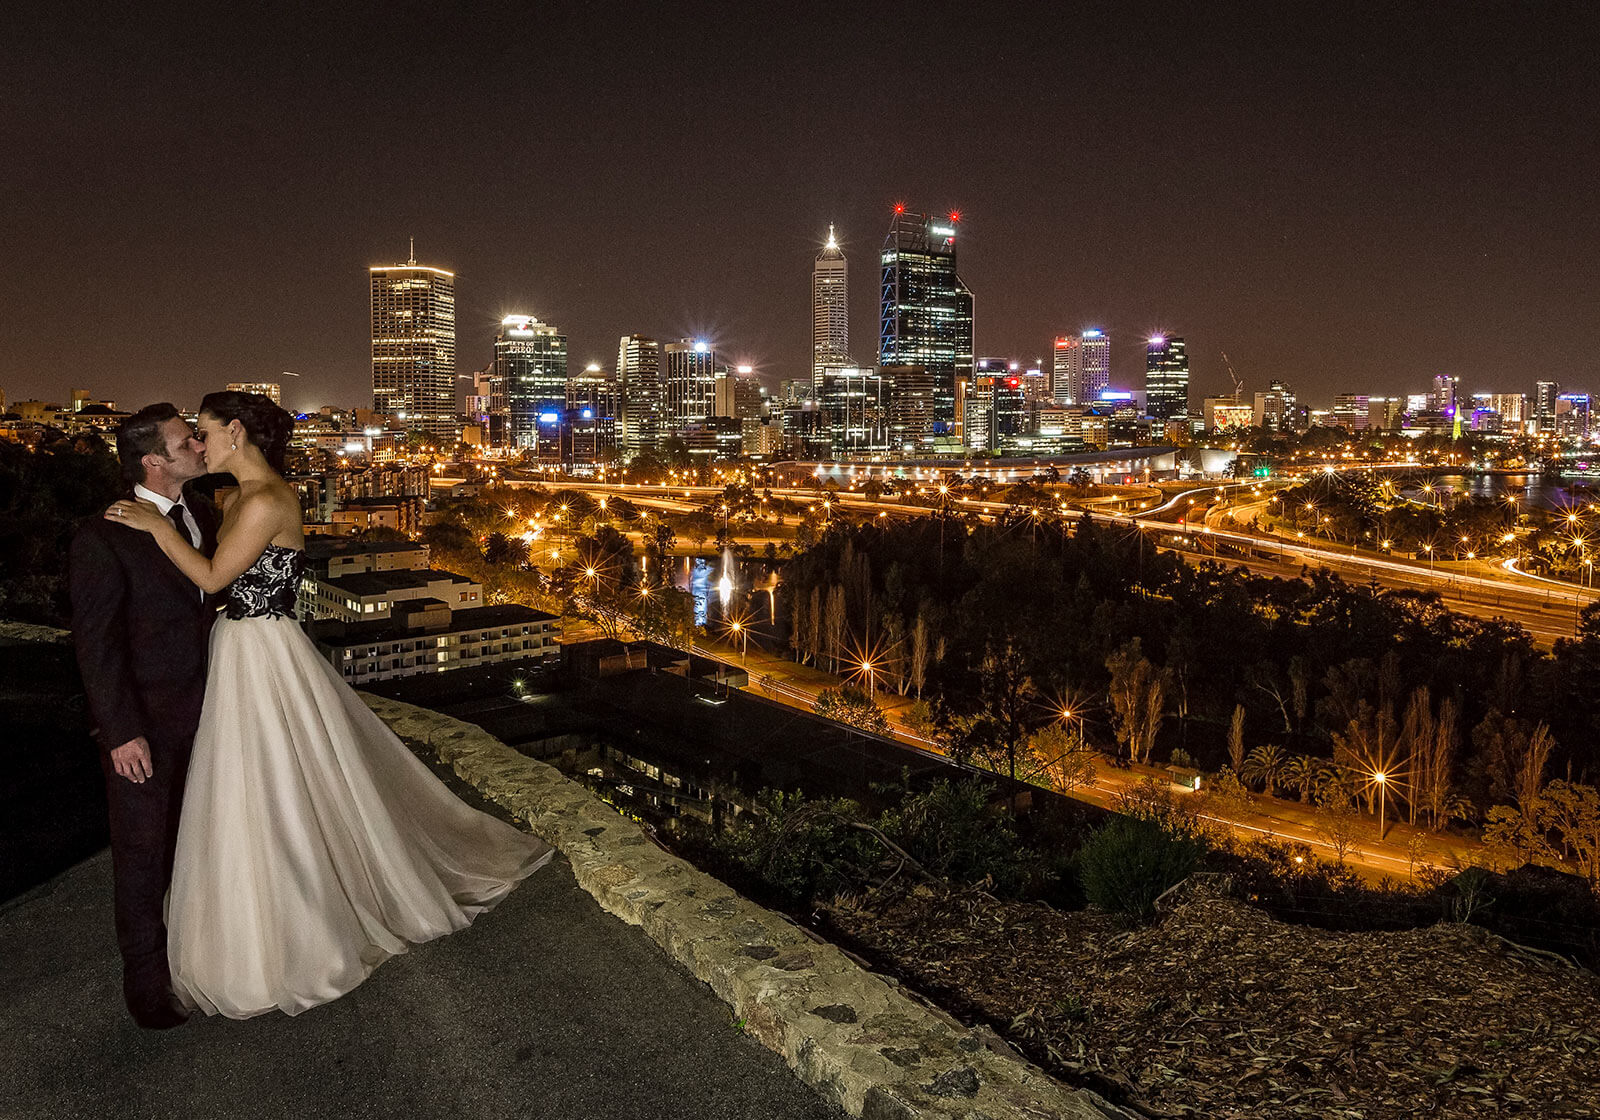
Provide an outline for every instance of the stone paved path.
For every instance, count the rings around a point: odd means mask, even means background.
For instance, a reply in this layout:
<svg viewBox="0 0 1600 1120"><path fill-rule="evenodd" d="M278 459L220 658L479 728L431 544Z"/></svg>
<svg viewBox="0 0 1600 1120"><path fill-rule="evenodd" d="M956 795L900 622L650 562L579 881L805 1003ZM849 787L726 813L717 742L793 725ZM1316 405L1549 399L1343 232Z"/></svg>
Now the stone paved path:
<svg viewBox="0 0 1600 1120"><path fill-rule="evenodd" d="M103 852L0 910L0 1118L318 1118L546 1117L567 1120L766 1118L773 1120L836 1120L844 1114L797 1080L779 1058L734 1028L727 1006L667 959L647 937L599 910L560 856L472 927L387 962L355 993L294 1018L274 1015L243 1021L196 1019L172 1032L144 1032L133 1026L120 1005L120 974L112 930L109 855Z"/></svg>

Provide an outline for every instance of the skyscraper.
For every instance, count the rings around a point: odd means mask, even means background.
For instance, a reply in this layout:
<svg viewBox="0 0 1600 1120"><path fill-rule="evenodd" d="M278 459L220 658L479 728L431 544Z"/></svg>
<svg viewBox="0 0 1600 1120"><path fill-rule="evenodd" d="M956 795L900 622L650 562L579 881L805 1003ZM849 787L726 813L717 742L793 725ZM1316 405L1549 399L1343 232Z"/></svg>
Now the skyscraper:
<svg viewBox="0 0 1600 1120"><path fill-rule="evenodd" d="M830 224L828 241L814 263L812 283L812 347L813 377L819 376L824 365L848 364L847 261L835 238L834 229Z"/></svg>
<svg viewBox="0 0 1600 1120"><path fill-rule="evenodd" d="M924 368L933 381L933 435L953 432L956 416L956 382L971 379L974 353L974 298L957 273L955 238L959 213L954 211L947 219L934 219L924 214L908 214L903 206L898 206L882 251L879 366L916 365Z"/></svg>
<svg viewBox="0 0 1600 1120"><path fill-rule="evenodd" d="M1148 339L1146 377L1147 415L1153 419L1163 421L1188 418L1189 410L1189 383L1190 377L1185 340L1181 337L1157 334Z"/></svg>
<svg viewBox="0 0 1600 1120"><path fill-rule="evenodd" d="M1098 328L1091 327L1083 330L1080 336L1080 361L1076 403L1083 406L1096 404L1109 384L1109 338L1104 331Z"/></svg>
<svg viewBox="0 0 1600 1120"><path fill-rule="evenodd" d="M666 344L664 348L664 374L662 380L662 434L680 433L691 424L702 422L715 414L715 380L717 361L715 352L707 341L684 338L678 342Z"/></svg>
<svg viewBox="0 0 1600 1120"><path fill-rule="evenodd" d="M1555 420L1560 392L1558 383L1552 380L1535 381L1535 389L1532 413L1536 431L1543 433L1553 432L1555 426Z"/></svg>
<svg viewBox="0 0 1600 1120"><path fill-rule="evenodd" d="M454 274L441 269L417 265L414 256L404 265L370 267L369 272L373 410L398 417L407 429L422 432L438 441L453 443L457 435L455 369L456 324Z"/></svg>
<svg viewBox="0 0 1600 1120"><path fill-rule="evenodd" d="M1059 336L1054 340L1051 391L1055 402L1064 405L1077 405L1082 403L1077 396L1081 372L1081 339L1073 336Z"/></svg>
<svg viewBox="0 0 1600 1120"><path fill-rule="evenodd" d="M558 440L560 415L566 404L567 360L567 338L554 327L530 316L514 315L503 319L495 344L496 359L494 378L504 386L507 415L508 445L517 449L539 449L541 436L547 441Z"/></svg>
<svg viewBox="0 0 1600 1120"><path fill-rule="evenodd" d="M661 430L662 387L660 373L660 344L654 339L635 334L620 337L616 378L622 399L619 438L624 454L630 457L645 451L654 451L658 447Z"/></svg>

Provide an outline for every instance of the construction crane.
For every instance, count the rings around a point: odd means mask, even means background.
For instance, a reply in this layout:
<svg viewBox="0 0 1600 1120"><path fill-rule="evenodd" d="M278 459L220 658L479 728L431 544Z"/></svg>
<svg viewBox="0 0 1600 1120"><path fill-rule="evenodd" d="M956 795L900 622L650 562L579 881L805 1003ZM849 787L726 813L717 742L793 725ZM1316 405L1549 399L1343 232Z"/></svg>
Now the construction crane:
<svg viewBox="0 0 1600 1120"><path fill-rule="evenodd" d="M1232 381L1234 388L1233 399L1235 403L1243 403L1243 383L1225 352L1219 351Z"/></svg>

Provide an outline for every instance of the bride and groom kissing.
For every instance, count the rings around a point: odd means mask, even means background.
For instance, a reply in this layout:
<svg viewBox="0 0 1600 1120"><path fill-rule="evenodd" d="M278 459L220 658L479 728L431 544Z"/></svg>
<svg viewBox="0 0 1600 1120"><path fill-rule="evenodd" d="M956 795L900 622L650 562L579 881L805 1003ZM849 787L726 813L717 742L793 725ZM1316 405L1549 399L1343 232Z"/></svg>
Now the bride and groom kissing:
<svg viewBox="0 0 1600 1120"><path fill-rule="evenodd" d="M129 417L117 432L117 452L129 491L74 536L69 563L74 642L107 780L117 938L123 961L125 1003L137 1024L154 1030L178 1026L195 1010L239 1019L275 1010L294 1015L353 990L385 959L469 924L554 854L543 842L463 804L378 720L319 652L296 621L295 606L304 564L304 533L297 495L281 474L293 419L265 396L227 390L205 396L194 430L171 404L152 404ZM233 476L218 510L189 484L208 474Z"/></svg>

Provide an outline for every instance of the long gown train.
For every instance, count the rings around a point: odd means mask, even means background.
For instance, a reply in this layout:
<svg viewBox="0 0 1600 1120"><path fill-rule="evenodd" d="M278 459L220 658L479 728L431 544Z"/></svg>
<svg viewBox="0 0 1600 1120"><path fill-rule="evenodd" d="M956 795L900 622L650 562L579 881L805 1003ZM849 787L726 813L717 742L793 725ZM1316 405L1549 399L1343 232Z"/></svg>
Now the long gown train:
<svg viewBox="0 0 1600 1120"><path fill-rule="evenodd" d="M360 984L382 961L420 943L465 927L554 854L543 842L464 804L375 716L321 655L292 617L228 617L214 627L206 695L182 810L168 920L169 959L178 998L209 1013L241 1019L277 1009L292 1015L340 996Z"/></svg>

